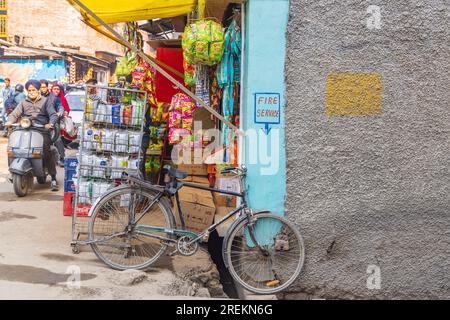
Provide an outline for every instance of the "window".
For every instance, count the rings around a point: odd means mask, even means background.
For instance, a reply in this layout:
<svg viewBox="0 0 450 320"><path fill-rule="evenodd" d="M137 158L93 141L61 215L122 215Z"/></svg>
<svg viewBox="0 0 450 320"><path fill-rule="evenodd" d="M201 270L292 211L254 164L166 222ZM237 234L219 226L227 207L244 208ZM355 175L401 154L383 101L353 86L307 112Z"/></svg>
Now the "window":
<svg viewBox="0 0 450 320"><path fill-rule="evenodd" d="M5 15L1 15L0 18L0 38L7 38L8 36L8 17Z"/></svg>
<svg viewBox="0 0 450 320"><path fill-rule="evenodd" d="M0 10L7 10L8 8L8 0L0 0Z"/></svg>

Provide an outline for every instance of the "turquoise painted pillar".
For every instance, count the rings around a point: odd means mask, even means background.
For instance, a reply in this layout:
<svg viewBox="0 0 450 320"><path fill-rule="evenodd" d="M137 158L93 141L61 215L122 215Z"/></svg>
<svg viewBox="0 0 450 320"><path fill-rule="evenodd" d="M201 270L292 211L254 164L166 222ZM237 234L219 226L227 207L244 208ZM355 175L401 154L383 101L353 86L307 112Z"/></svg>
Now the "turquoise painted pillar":
<svg viewBox="0 0 450 320"><path fill-rule="evenodd" d="M242 128L247 134L243 153L241 159L249 168L247 180L250 206L256 210L270 210L277 214L284 215L284 207L286 192L285 118L285 74L284 76L286 44L285 36L289 13L289 0L250 0L246 2L245 25L245 63L243 86Z"/></svg>

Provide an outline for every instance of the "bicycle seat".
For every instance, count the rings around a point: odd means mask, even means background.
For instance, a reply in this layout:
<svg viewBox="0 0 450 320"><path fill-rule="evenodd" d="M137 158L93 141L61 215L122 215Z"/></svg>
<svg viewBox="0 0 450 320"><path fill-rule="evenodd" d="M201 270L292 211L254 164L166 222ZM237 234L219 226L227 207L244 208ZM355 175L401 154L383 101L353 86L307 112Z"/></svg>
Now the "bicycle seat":
<svg viewBox="0 0 450 320"><path fill-rule="evenodd" d="M167 171L168 175L177 179L184 179L190 175L186 172L180 171L170 166L166 166L163 168Z"/></svg>

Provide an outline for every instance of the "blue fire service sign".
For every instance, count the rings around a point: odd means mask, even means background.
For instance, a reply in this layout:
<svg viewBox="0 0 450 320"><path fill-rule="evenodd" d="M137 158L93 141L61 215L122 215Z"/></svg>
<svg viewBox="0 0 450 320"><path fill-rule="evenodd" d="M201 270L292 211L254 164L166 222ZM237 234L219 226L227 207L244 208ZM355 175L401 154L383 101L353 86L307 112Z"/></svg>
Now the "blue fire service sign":
<svg viewBox="0 0 450 320"><path fill-rule="evenodd" d="M265 125L264 131L269 134L271 124L280 124L281 101L281 95L278 93L255 93L255 123Z"/></svg>

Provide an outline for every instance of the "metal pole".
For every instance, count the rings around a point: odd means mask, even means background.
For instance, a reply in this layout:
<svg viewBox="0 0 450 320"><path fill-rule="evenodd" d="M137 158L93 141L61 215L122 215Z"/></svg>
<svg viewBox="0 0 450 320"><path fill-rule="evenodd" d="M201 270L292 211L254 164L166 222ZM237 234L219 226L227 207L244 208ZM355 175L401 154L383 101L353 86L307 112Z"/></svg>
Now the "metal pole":
<svg viewBox="0 0 450 320"><path fill-rule="evenodd" d="M75 3L100 24L104 27L116 37L122 41L127 47L138 55L174 84L176 87L182 91L196 102L207 110L217 118L223 122L229 127L235 130L239 135L244 136L244 132L238 128L224 117L217 112L212 108L208 106L205 102L198 97L159 66L148 58L142 51L138 49L132 44L125 39L116 31L109 25L100 18L91 10L87 7L79 0L70 0Z"/></svg>

